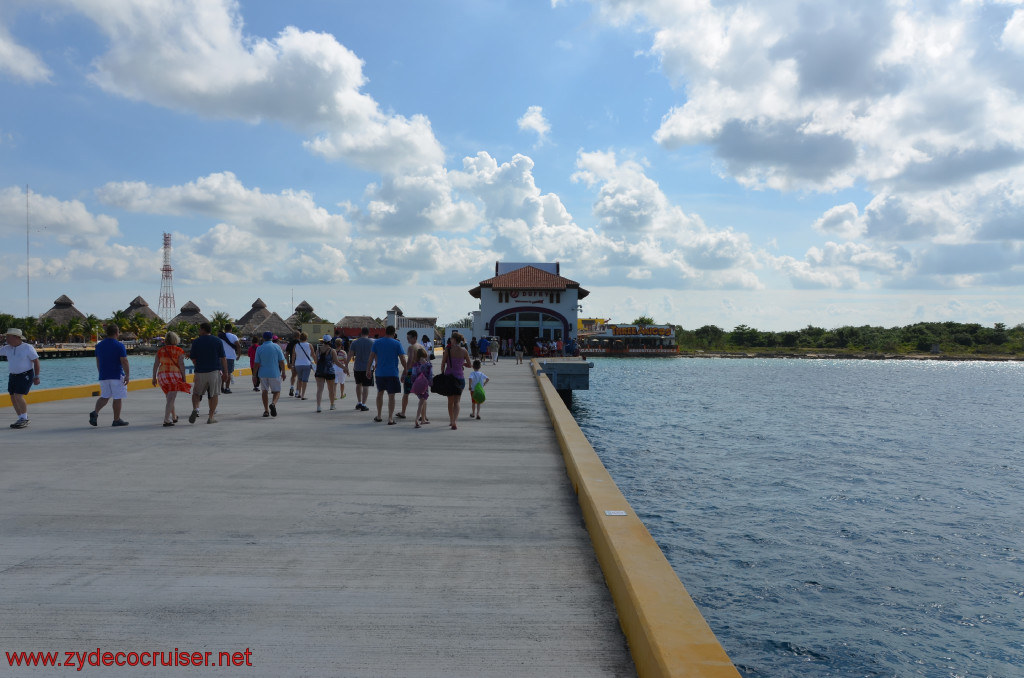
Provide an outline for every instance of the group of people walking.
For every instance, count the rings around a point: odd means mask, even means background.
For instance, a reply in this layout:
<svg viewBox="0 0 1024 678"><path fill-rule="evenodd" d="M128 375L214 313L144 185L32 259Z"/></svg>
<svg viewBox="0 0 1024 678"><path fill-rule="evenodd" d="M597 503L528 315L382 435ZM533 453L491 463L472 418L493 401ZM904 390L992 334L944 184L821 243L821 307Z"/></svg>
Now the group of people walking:
<svg viewBox="0 0 1024 678"><path fill-rule="evenodd" d="M387 326L384 336L372 340L366 327L346 350L344 338L325 335L314 346L302 332L284 350L270 331L254 339L249 350L253 390L261 392L262 417L276 417L287 373L292 372L288 397L306 400L311 375L316 384L316 412L322 412L324 390L328 396L329 410L336 410L336 401L344 398L347 377L354 377L357 411L370 411L370 387L376 387L374 422L385 422L385 399L388 426L412 415L415 429L430 424L426 407L432 391L446 398L450 429L456 430L461 410L461 400L468 381L472 402L471 418L479 419L484 396L483 387L490 379L480 371L480 360L472 361L463 336L455 332L444 348L437 374L446 375L444 391L435 389L434 348L426 334L420 339L414 329L407 333L405 346L397 339L395 327ZM189 423L198 421L203 397L207 400L206 424L215 424L220 394L230 394L235 360L242 350L231 324L215 336L209 323L203 323L186 353L176 332L168 332L153 361L151 382L165 393L163 427L178 424L177 395L183 393L191 395ZM95 347L100 393L89 415L89 425L98 426L100 413L111 402L114 427L130 425L122 416L131 370L125 345L119 339L120 329L112 323L105 328L106 336ZM8 389L18 419L10 428L23 428L29 425L25 397L32 385L40 383L39 357L32 346L24 342L20 329L7 329L6 344L0 347L0 353L8 358L10 375ZM193 383L187 381L186 357L193 363ZM414 414L408 409L411 401L415 402Z"/></svg>

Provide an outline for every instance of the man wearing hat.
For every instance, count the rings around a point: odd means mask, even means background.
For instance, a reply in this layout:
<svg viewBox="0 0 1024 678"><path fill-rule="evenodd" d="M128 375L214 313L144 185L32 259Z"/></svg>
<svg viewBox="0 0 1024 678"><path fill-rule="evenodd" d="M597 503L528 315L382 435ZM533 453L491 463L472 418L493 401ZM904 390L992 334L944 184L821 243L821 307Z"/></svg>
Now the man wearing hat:
<svg viewBox="0 0 1024 678"><path fill-rule="evenodd" d="M276 406L279 400L282 384L282 376L285 371L285 357L284 353L278 344L274 342L274 335L269 331L263 333L263 342L254 354L252 370L260 379L262 394L262 401L264 408L263 417L276 417L278 412ZM272 400L268 395L268 390L272 396Z"/></svg>
<svg viewBox="0 0 1024 678"><path fill-rule="evenodd" d="M7 357L9 374L8 383L8 391L12 404L18 416L17 422L10 424L10 428L18 429L27 427L29 423L25 398L33 384L39 385L40 381L40 369L38 355L33 346L24 342L24 336L22 330L15 328L8 328L6 332L6 344L0 348L0 354Z"/></svg>

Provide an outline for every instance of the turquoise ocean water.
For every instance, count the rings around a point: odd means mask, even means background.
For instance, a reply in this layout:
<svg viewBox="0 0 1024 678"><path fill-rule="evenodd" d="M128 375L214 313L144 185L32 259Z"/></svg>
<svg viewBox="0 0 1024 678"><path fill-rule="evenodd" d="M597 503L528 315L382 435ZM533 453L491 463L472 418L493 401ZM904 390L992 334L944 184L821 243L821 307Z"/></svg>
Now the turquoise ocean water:
<svg viewBox="0 0 1024 678"><path fill-rule="evenodd" d="M1024 677L1024 420L1021 416L1024 363L595 358L590 391L575 393L574 415L634 509L644 521L743 675L774 678L831 676Z"/></svg>
<svg viewBox="0 0 1024 678"><path fill-rule="evenodd" d="M33 388L46 388L92 384L97 383L97 373L95 359L90 357L76 358L44 359L40 361L41 382L39 386ZM130 376L131 380L151 378L154 356L129 356ZM243 356L234 363L236 368L248 367L248 356ZM185 363L187 368L191 367L191 363L186 359Z"/></svg>

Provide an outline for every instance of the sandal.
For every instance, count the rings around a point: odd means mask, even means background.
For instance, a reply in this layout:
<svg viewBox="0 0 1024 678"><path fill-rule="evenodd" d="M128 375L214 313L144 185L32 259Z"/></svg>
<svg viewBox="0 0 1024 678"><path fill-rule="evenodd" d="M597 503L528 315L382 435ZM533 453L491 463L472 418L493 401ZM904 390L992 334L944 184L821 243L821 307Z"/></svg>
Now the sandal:
<svg viewBox="0 0 1024 678"><path fill-rule="evenodd" d="M389 421L388 424L389 425L396 425L397 422L393 421Z"/></svg>
<svg viewBox="0 0 1024 678"><path fill-rule="evenodd" d="M383 421L383 419L379 417L374 417L373 419L374 421L379 423Z"/></svg>
<svg viewBox="0 0 1024 678"><path fill-rule="evenodd" d="M421 423L416 423L414 427L415 428L417 429L422 428L420 424Z"/></svg>

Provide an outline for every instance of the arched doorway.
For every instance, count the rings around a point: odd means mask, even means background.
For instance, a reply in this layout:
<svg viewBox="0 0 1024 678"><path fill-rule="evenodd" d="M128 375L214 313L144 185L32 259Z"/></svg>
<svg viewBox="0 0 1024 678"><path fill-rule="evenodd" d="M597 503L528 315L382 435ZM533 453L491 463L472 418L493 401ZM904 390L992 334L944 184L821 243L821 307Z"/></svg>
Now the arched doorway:
<svg viewBox="0 0 1024 678"><path fill-rule="evenodd" d="M535 308L527 309L514 308L501 311L494 315L487 324L487 332L492 336L497 336L503 340L510 338L514 341L520 341L530 351L537 340L550 341L561 340L566 342L571 335L569 322L563 315L549 308Z"/></svg>

